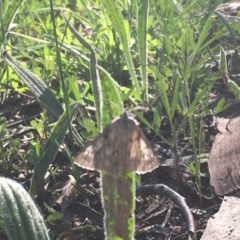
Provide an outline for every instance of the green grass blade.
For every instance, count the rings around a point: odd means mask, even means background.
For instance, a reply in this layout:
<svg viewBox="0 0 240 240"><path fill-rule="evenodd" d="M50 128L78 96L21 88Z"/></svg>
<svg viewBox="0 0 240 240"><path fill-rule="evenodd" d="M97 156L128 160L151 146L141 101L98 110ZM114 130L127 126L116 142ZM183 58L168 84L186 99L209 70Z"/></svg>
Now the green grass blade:
<svg viewBox="0 0 240 240"><path fill-rule="evenodd" d="M124 20L117 3L115 0L101 0L101 2L114 28L117 33L120 40L122 44L124 53L126 58L127 64L133 83L135 96L137 100L140 100L140 89L139 85L135 71L132 58L130 51L130 48L127 34L124 23Z"/></svg>
<svg viewBox="0 0 240 240"><path fill-rule="evenodd" d="M239 99L240 99L240 88L237 83L232 80L228 79L227 85L230 91Z"/></svg>
<svg viewBox="0 0 240 240"><path fill-rule="evenodd" d="M25 68L16 60L12 57L6 52L3 53L3 58L12 68L16 73L30 89L32 93L39 102L55 116L57 117L61 115L63 111L62 107L60 103L56 98L52 92L43 81L29 70Z"/></svg>
<svg viewBox="0 0 240 240"><path fill-rule="evenodd" d="M53 160L68 131L68 115L65 111L60 118L56 124L51 135L48 140L39 159L34 168L34 173L32 177L32 182L30 190L32 196L36 194L37 192L41 192L42 189L43 191L44 183L44 177L50 164ZM71 119L76 112L78 105L77 103L74 103L70 105L70 110L69 114Z"/></svg>
<svg viewBox="0 0 240 240"><path fill-rule="evenodd" d="M174 88L173 97L171 105L171 120L172 122L176 109L177 111L179 96L180 89L181 83L181 81L180 77L176 77Z"/></svg>
<svg viewBox="0 0 240 240"><path fill-rule="evenodd" d="M141 0L140 2L140 6L138 12L138 20L137 18L138 24L137 29L138 37L139 51L140 63L142 79L142 87L144 91L144 98L147 102L148 100L148 88L147 69L147 30L148 20L149 4L149 0Z"/></svg>
<svg viewBox="0 0 240 240"><path fill-rule="evenodd" d="M96 54L93 46L86 41L76 30L68 21L66 21L68 25L68 26L74 35L81 44L90 51L90 72L92 83L92 88L95 101L97 118L98 122L98 128L99 132L102 132L103 126L104 125L103 120L103 102L102 89L101 82L98 69L97 67L98 63Z"/></svg>
<svg viewBox="0 0 240 240"><path fill-rule="evenodd" d="M208 36L209 31L212 23L212 19L208 19L204 24L201 30L200 34L198 38L198 40L195 51L198 52L204 47L204 43L206 40Z"/></svg>
<svg viewBox="0 0 240 240"><path fill-rule="evenodd" d="M61 84L61 88L63 92L64 101L65 105L66 114L69 116L69 110L70 102L68 93L69 87L69 86L65 80L64 77L62 62L61 54L61 50L58 43L57 31L57 27L55 18L53 2L52 0L49 0L50 5L50 9L52 24L54 38L54 42L56 55L56 61L58 68L58 77L60 80ZM69 134L71 137L70 139L72 139L72 132L70 117L67 118L70 120L68 121L69 127ZM65 31L65 32L63 36L64 39L66 36L66 26ZM73 146L73 141L72 144Z"/></svg>
<svg viewBox="0 0 240 240"><path fill-rule="evenodd" d="M104 103L103 106L103 121L105 124L110 122L113 118L120 115L123 111L124 110L123 101L121 97L120 90L121 92L120 88L116 85L114 80L113 80L109 74L107 74L102 77L103 101Z"/></svg>
<svg viewBox="0 0 240 240"><path fill-rule="evenodd" d="M226 53L223 47L221 45L220 48L220 62L219 67L220 73L226 84L227 81L228 71L228 66L227 62Z"/></svg>
<svg viewBox="0 0 240 240"><path fill-rule="evenodd" d="M24 2L26 0L14 0L12 1L4 1L4 4L1 0L0 3L0 24L1 22L0 27L1 27L0 32L0 42L1 44L4 40L8 31L9 27L13 20L20 7ZM5 8L5 12L3 12L4 10ZM6 6L7 5L9 6Z"/></svg>
<svg viewBox="0 0 240 240"><path fill-rule="evenodd" d="M101 80L103 100L103 106L102 110L103 118L103 126L107 126L105 125L110 122L113 118L113 117L118 116L122 113L124 107L123 104L123 100L122 91L120 85L114 80L109 72L101 66L97 64L97 67L101 76ZM83 54L77 49L73 49L75 47L62 43L61 47L68 52L69 52L75 55L83 60L83 62L86 62L86 66L91 62L90 58Z"/></svg>
<svg viewBox="0 0 240 240"><path fill-rule="evenodd" d="M170 120L171 118L171 111L170 104L168 96L168 90L169 86L168 84L164 78L164 76L162 76L159 72L159 68L158 70L157 66L152 66L151 69L152 72L155 76L157 80L156 81L157 90L161 99L162 103L169 118Z"/></svg>
<svg viewBox="0 0 240 240"><path fill-rule="evenodd" d="M205 85L202 86L202 88L199 88L194 98L191 102L189 106L189 108L188 112L190 115L194 115L195 112L196 114L196 110L199 109L199 105L203 104L204 100L206 97L206 93L209 92L209 86L205 84Z"/></svg>
<svg viewBox="0 0 240 240"><path fill-rule="evenodd" d="M229 32L232 42L235 48L235 51L238 47L238 42L233 31L231 26L228 21L225 17L224 15L217 11L214 11L215 13L220 19Z"/></svg>

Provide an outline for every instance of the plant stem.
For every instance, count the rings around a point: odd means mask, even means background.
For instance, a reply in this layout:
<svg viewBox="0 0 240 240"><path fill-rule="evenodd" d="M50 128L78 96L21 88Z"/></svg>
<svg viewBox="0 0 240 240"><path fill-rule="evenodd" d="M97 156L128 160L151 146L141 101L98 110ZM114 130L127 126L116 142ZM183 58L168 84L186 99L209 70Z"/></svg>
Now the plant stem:
<svg viewBox="0 0 240 240"><path fill-rule="evenodd" d="M134 240L135 224L134 210L135 208L135 173L130 171L126 172L125 176L114 176L105 172L106 171L101 171L102 189L102 200L104 208L105 216L105 240L109 239L110 240Z"/></svg>

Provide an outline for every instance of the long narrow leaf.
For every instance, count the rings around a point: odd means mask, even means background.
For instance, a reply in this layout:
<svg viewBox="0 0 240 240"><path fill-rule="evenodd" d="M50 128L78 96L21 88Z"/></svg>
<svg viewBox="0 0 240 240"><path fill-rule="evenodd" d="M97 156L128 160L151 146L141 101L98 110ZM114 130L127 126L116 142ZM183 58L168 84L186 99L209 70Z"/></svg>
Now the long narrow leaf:
<svg viewBox="0 0 240 240"><path fill-rule="evenodd" d="M130 48L126 30L125 28L124 21L119 8L116 1L114 0L101 0L101 2L114 28L117 33L120 40L122 44L127 63L131 77L132 77L133 85L135 88L135 96L139 101L140 99L140 89L139 85L135 71L132 58L130 51Z"/></svg>
<svg viewBox="0 0 240 240"><path fill-rule="evenodd" d="M200 35L199 34L198 40L195 51L197 52L203 48L204 44L204 43L206 40L208 36L209 30L211 26L212 22L212 19L208 19L204 24L201 30Z"/></svg>
<svg viewBox="0 0 240 240"><path fill-rule="evenodd" d="M171 121L172 121L175 114L176 109L177 109L179 97L179 93L181 82L181 80L178 76L175 81L173 96L172 102L171 105Z"/></svg>
<svg viewBox="0 0 240 240"><path fill-rule="evenodd" d="M31 195L35 195L37 192L41 192L42 189L43 191L44 183L44 177L50 164L53 160L56 155L58 150L64 139L68 131L68 116L66 112L66 110L62 115L59 120L56 124L51 135L48 140L39 159L34 168L34 173L32 179L31 190L30 188ZM70 110L69 114L71 119L76 112L78 105L77 103L74 103L70 105Z"/></svg>
<svg viewBox="0 0 240 240"><path fill-rule="evenodd" d="M234 46L236 50L238 47L238 43L234 33L230 24L224 15L222 14L218 11L214 11L215 13L220 19L229 32L232 42L232 43Z"/></svg>
<svg viewBox="0 0 240 240"><path fill-rule="evenodd" d="M165 81L164 76L163 76L159 73L159 69L155 66L152 66L151 69L152 72L155 76L157 80L156 82L157 90L161 99L162 103L169 118L170 120L171 118L171 110L168 95L168 89L169 87L167 82Z"/></svg>
<svg viewBox="0 0 240 240"><path fill-rule="evenodd" d="M197 108L199 105L203 100L206 95L206 94L209 90L209 86L208 85L204 85L201 89L200 87L199 90L196 94L194 98L189 106L189 110L188 111L189 115L194 115L195 111L196 113Z"/></svg>
<svg viewBox="0 0 240 240"><path fill-rule="evenodd" d="M220 48L220 62L219 66L220 74L222 75L223 79L227 80L225 78L227 77L228 73L228 67L226 53L223 47L221 45Z"/></svg>
<svg viewBox="0 0 240 240"><path fill-rule="evenodd" d="M103 91L103 102L104 100L103 109L103 122L105 123L109 122L108 123L115 117L118 116L122 113L124 108L123 103L123 101L121 97L119 88L111 81L111 78L108 78L108 75L105 75L105 78L101 78L103 79L102 85Z"/></svg>
<svg viewBox="0 0 240 240"><path fill-rule="evenodd" d="M103 128L103 115L102 111L103 107L103 102L102 89L101 82L98 69L97 67L97 63L98 63L96 54L93 46L86 41L76 30L68 21L66 21L70 29L74 35L82 45L90 51L90 72L92 83L92 88L95 101L96 109L98 124L98 128L99 132L101 132Z"/></svg>
<svg viewBox="0 0 240 240"><path fill-rule="evenodd" d="M148 88L147 69L147 28L148 20L149 4L149 0L141 0L140 2L140 6L138 12L138 25L137 29L138 34L139 54L140 60L141 66L140 64L141 69L142 79L142 85L144 92L144 97L147 101L148 99Z"/></svg>
<svg viewBox="0 0 240 240"><path fill-rule="evenodd" d="M24 2L26 0L15 0L11 1L5 1L5 3L2 3L2 0L0 6L1 7L0 10L0 43L2 43L4 38L6 37L6 35L8 32L9 27L13 20L20 7ZM8 6L5 6L2 4L8 4ZM5 9L5 12L3 12L3 9Z"/></svg>
<svg viewBox="0 0 240 240"><path fill-rule="evenodd" d="M6 52L4 52L2 57L12 68L23 81L28 86L32 93L39 102L55 116L58 117L62 114L63 110L61 105L54 95L44 82L38 77L29 70L25 68L16 60L12 57Z"/></svg>
<svg viewBox="0 0 240 240"><path fill-rule="evenodd" d="M167 93L166 84L167 83L159 82L157 84L160 97L162 101L162 103L169 118L170 120L171 118L171 112L170 105Z"/></svg>
<svg viewBox="0 0 240 240"><path fill-rule="evenodd" d="M98 70L101 75L101 80L103 100L103 107L102 111L103 117L103 126L104 126L112 120L112 118L121 114L124 109L122 95L121 97L122 90L119 84L114 80L109 72L101 66L97 65ZM83 61L87 63L85 66L87 67L90 62L90 58L83 54L77 49L70 45L64 44L66 43L61 43L61 48L73 54L77 57L80 57Z"/></svg>
<svg viewBox="0 0 240 240"><path fill-rule="evenodd" d="M21 66L21 64L4 51L3 56L5 60L13 69L23 81L29 88L36 99L48 110L56 117L58 118L63 113L63 109L60 103L55 96L43 81L30 71L27 69ZM75 128L73 128L73 132L74 138L80 146L82 144L81 138Z"/></svg>

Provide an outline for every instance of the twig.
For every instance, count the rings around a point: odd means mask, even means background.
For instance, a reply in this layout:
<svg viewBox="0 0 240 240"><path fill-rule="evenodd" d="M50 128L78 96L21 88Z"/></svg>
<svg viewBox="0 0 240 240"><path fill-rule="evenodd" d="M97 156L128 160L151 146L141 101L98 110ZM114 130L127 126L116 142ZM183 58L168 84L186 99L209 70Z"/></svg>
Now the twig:
<svg viewBox="0 0 240 240"><path fill-rule="evenodd" d="M179 207L186 219L187 224L188 228L189 239L194 240L196 239L195 234L196 233L194 219L190 210L186 203L185 198L184 198L179 194L170 188L163 184L157 184L153 185L142 185L137 187L136 194L140 196L145 197L153 194L166 196L170 199Z"/></svg>

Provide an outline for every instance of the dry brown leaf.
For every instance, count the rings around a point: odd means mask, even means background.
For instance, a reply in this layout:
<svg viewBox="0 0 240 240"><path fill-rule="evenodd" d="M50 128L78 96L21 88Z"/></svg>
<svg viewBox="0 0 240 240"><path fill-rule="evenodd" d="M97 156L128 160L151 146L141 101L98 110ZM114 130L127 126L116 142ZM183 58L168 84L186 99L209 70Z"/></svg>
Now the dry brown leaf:
<svg viewBox="0 0 240 240"><path fill-rule="evenodd" d="M219 195L224 195L232 192L240 188L240 135L240 118L238 117L230 120L228 119L218 119L217 121L220 132L216 136L210 154L208 163L209 167L210 178L211 184L214 188L215 192Z"/></svg>

